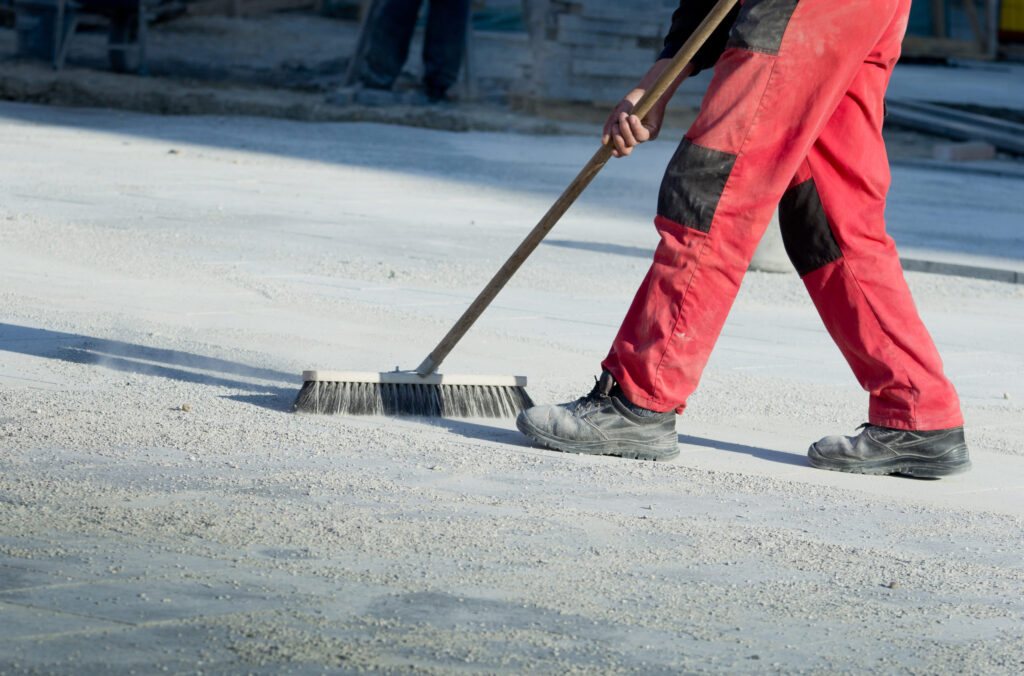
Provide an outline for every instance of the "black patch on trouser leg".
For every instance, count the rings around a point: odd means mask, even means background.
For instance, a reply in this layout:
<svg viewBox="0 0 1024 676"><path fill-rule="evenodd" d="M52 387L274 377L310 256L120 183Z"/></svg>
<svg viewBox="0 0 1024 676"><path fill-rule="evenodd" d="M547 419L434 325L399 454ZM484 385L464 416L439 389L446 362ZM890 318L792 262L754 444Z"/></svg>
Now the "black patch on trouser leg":
<svg viewBox="0 0 1024 676"><path fill-rule="evenodd" d="M745 0L738 17L732 29L726 48L732 47L769 54L777 54L785 31L799 0Z"/></svg>
<svg viewBox="0 0 1024 676"><path fill-rule="evenodd" d="M689 139L684 138L668 164L660 187L657 210L659 215L673 222L707 233L710 229L718 204L737 157L733 154L715 150L694 144Z"/></svg>
<svg viewBox="0 0 1024 676"><path fill-rule="evenodd" d="M779 221L784 246L789 257L801 277L842 257L842 253L834 237L813 179L809 179L786 191L779 204Z"/></svg>

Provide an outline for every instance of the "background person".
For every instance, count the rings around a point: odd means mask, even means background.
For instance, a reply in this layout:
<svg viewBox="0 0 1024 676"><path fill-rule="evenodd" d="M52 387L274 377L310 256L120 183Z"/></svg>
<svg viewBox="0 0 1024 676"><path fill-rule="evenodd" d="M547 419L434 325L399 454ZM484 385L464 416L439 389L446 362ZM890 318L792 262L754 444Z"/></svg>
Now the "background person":
<svg viewBox="0 0 1024 676"><path fill-rule="evenodd" d="M368 11L365 42L357 75L359 83L365 88L390 91L399 75L407 59L422 0L375 0ZM428 7L422 57L424 70L423 87L427 99L431 101L443 101L449 89L456 82L464 55L471 0L427 0Z"/></svg>

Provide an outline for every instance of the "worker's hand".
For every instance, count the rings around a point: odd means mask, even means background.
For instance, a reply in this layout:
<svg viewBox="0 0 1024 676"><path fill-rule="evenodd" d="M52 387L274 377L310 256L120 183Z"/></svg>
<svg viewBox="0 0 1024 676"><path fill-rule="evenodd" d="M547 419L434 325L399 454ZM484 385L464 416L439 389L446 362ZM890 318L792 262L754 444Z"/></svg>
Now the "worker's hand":
<svg viewBox="0 0 1024 676"><path fill-rule="evenodd" d="M650 86L655 84L659 77L670 64L671 60L667 58L661 58L654 63L638 84L612 111L603 129L602 144L612 144L612 155L616 157L627 157L636 145L657 138L664 119L667 103L681 83L696 69L692 63L686 64L642 120L631 112Z"/></svg>
<svg viewBox="0 0 1024 676"><path fill-rule="evenodd" d="M644 89L634 89L612 110L603 129L602 144L612 143L612 155L616 157L627 157L637 145L657 137L664 117L664 105L656 105L642 120L631 112L644 93Z"/></svg>

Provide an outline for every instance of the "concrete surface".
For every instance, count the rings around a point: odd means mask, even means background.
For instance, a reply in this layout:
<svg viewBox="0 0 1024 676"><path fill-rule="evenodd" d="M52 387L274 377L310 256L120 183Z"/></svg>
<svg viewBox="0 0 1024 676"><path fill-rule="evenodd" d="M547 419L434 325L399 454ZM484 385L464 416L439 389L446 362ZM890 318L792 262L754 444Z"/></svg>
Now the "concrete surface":
<svg viewBox="0 0 1024 676"><path fill-rule="evenodd" d="M940 482L813 471L803 455L809 442L863 422L867 404L794 274L749 273L699 390L678 422L680 458L663 464L563 455L531 447L508 420L424 420L295 415L290 410L303 368L383 370L416 366L595 149L593 121L525 116L491 104L375 111L327 106L316 67L303 87L258 87L244 77L136 78L95 71L83 51L76 66L56 75L40 64L5 62L0 72L3 96L99 107L75 109L0 102L0 496L0 674L564 673L1019 674L1024 668L1024 449L1024 348L1024 284L984 279L985 272L1024 272L1024 173L1020 161L937 162L930 137L887 130L893 173L888 225L905 259L953 274L906 273L963 403L974 470ZM652 208L660 174L682 131L673 126L663 138L608 166L444 364L445 372L526 374L537 402L562 401L584 395L653 252ZM890 93L1018 109L1018 71L968 65L958 68L899 68ZM283 53L252 53L264 76L286 72ZM699 102L699 79L679 93L680 120ZM221 40L222 64L248 48ZM162 117L123 109L194 114Z"/></svg>
<svg viewBox="0 0 1024 676"><path fill-rule="evenodd" d="M665 464L570 456L532 448L507 420L414 420L297 415L289 412L302 368L386 369L416 365L594 149L593 137L444 132L396 126L222 117L166 117L0 103L3 185L0 228L0 674L538 673L1020 673L1024 656L1022 388L1024 285L910 272L907 277L963 399L975 469L942 482L831 474L806 466L806 445L826 433L853 432L867 404L792 274L750 273L701 387L678 424L681 458ZM526 374L537 401L562 401L586 392L655 244L649 208L674 140L662 139L608 167L444 365L447 372ZM1021 178L897 165L891 199L892 235L925 257L963 252L1020 263Z"/></svg>

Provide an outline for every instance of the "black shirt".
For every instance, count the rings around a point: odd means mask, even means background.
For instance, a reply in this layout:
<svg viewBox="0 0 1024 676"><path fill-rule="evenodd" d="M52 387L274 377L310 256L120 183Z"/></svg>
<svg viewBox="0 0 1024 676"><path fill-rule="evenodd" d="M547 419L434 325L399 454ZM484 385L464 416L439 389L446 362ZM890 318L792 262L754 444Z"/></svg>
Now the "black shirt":
<svg viewBox="0 0 1024 676"><path fill-rule="evenodd" d="M682 46L715 5L715 0L680 0L680 7L673 12L671 26L664 40L664 47L658 58L672 58ZM729 32L739 13L740 6L738 2L705 43L698 51L692 60L696 68L695 72L712 67L724 51Z"/></svg>

